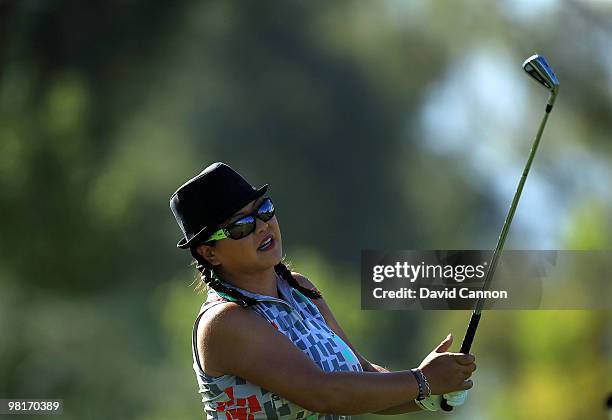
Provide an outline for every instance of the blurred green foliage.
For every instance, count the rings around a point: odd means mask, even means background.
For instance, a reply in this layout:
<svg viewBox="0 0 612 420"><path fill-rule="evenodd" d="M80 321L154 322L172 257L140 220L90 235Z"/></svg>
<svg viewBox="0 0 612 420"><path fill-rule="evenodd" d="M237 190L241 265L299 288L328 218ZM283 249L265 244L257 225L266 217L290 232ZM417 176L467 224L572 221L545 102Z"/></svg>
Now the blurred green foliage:
<svg viewBox="0 0 612 420"><path fill-rule="evenodd" d="M59 0L47 2L5 1L0 4L0 52L0 191L2 238L0 245L0 397L64 398L64 419L192 419L204 417L191 365L191 327L204 296L194 294L188 254L174 248L180 234L166 203L176 187L212 161L226 161L255 183L269 182L278 209L287 257L321 289L338 319L358 349L373 362L397 370L415 366L451 330L459 342L470 313L360 311L359 252L363 249L492 249L511 196L504 191L499 202L494 186L480 179L519 179L501 170L484 176L468 164L464 154L432 152L423 131L423 109L431 96L475 50L499 52L517 64L535 50L546 51L562 82L562 91L545 138L559 147L544 146L535 168L563 203L539 200L547 216L531 223L519 209L509 245L527 250L540 240L559 249L610 249L610 220L609 171L589 182L571 163L577 146L581 151L580 170L610 165L610 96L611 64L595 52L612 37L604 25L610 10L594 11L579 3L438 1L331 2L143 1L94 3ZM486 313L474 349L480 366L467 404L453 415L459 419L604 419L603 400L612 387L610 312L598 311L503 312ZM544 92L536 91L520 125L512 128L511 138L533 136ZM530 232L550 218L560 222L552 227L555 236L535 238ZM504 162L522 165L524 143L516 143L517 152L499 153ZM494 142L509 135L494 131L469 132L479 142ZM471 110L473 93L466 85L460 105ZM452 132L450 114L434 123L443 131ZM488 120L482 105L470 114L476 123ZM566 156L571 164L554 165Z"/></svg>

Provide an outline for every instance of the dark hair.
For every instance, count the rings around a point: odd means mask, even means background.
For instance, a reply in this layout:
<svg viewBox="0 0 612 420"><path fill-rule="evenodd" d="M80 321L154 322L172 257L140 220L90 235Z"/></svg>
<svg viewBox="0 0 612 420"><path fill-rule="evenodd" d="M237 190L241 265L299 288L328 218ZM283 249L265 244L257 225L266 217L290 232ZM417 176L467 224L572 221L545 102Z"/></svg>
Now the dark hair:
<svg viewBox="0 0 612 420"><path fill-rule="evenodd" d="M200 279L196 278L193 282L198 282L195 289L198 294L210 288L218 292L228 295L236 300L241 306L246 307L256 304L257 300L243 294L236 289L226 286L219 281L218 276L213 275L213 266L203 257L198 253L196 247L192 246L190 250L195 261L192 263L200 273ZM320 292L315 289L310 289L300 285L291 273L288 267L282 261L274 266L275 272L285 280L292 287L311 299L317 299L321 298Z"/></svg>

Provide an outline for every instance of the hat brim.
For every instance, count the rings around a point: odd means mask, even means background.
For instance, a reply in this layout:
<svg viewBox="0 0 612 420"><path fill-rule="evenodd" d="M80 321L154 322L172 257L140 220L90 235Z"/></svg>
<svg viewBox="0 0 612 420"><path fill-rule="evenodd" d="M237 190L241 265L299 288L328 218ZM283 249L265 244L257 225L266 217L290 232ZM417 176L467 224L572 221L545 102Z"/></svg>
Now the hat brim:
<svg viewBox="0 0 612 420"><path fill-rule="evenodd" d="M197 243L202 239L212 234L217 225L210 225L201 229L201 230L188 240L183 237L177 244L177 248L186 249ZM234 209L230 209L227 214L223 215L221 219L218 223L221 223L250 202L259 198L265 194L268 188L269 184L265 184L258 189L253 191L253 193L248 196Z"/></svg>

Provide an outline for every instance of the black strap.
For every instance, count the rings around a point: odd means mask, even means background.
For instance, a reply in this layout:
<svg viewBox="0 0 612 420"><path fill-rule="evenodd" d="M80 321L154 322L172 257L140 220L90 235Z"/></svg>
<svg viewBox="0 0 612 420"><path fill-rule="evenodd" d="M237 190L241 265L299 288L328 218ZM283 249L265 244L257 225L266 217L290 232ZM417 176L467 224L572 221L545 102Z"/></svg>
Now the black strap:
<svg viewBox="0 0 612 420"><path fill-rule="evenodd" d="M220 301L213 302L203 309L196 318L192 332L192 346L196 362L202 373L205 373L200 362L199 355L197 347L197 337L198 325L202 316L207 310L220 303L224 303L229 302L224 300Z"/></svg>
<svg viewBox="0 0 612 420"><path fill-rule="evenodd" d="M196 360L198 366L202 372L203 374L204 372L202 366L200 362L199 357L197 346L197 335L198 325L201 318L205 311L204 311L200 313L196 319L193 330L192 335L192 345L194 353L194 356Z"/></svg>

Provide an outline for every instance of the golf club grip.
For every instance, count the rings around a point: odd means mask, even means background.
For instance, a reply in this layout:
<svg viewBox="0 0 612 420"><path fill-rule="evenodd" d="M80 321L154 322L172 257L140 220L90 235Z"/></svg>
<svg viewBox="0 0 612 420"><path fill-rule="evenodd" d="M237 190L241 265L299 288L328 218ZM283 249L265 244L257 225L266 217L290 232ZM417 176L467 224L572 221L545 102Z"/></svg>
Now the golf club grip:
<svg viewBox="0 0 612 420"><path fill-rule="evenodd" d="M460 349L460 353L469 353L478 325L481 315L480 313L473 312L465 335ZM444 411L449 412L453 410L453 407L449 405L443 396L440 405L441 409Z"/></svg>
<svg viewBox="0 0 612 420"><path fill-rule="evenodd" d="M473 340L474 339L481 315L480 313L473 312L469 322L469 324L465 335L460 349L460 353L469 353Z"/></svg>

